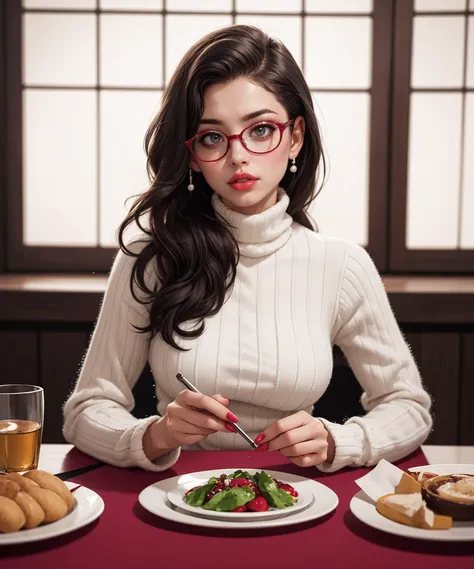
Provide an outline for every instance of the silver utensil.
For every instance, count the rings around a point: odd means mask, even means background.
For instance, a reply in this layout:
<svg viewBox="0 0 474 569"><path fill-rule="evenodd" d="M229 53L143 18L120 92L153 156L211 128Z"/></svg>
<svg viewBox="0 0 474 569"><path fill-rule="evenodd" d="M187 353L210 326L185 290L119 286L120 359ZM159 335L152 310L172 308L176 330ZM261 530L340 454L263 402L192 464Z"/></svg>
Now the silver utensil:
<svg viewBox="0 0 474 569"><path fill-rule="evenodd" d="M234 427L237 432L251 445L253 449L257 449L258 445L254 441L238 424L232 421L228 420L227 422ZM196 393L201 394L201 392L187 379L180 373L176 373L176 378L188 389Z"/></svg>

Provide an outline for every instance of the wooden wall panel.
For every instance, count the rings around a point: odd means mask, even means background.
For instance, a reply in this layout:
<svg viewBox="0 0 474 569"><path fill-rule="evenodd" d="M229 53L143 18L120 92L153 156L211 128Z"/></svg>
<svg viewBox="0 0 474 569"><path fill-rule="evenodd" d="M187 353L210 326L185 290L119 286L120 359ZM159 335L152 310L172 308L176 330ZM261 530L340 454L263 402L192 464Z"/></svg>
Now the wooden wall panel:
<svg viewBox="0 0 474 569"><path fill-rule="evenodd" d="M474 348L474 333L465 333L462 339L462 351L461 382L460 421L460 435L459 444L464 445L474 445Z"/></svg>
<svg viewBox="0 0 474 569"><path fill-rule="evenodd" d="M426 444L456 444L458 440L459 391L460 385L459 375L460 371L460 350L461 338L460 334L452 332L421 333L421 355L419 363L420 370L425 386L433 398L433 404L432 411L434 419L434 428L428 439Z"/></svg>
<svg viewBox="0 0 474 569"><path fill-rule="evenodd" d="M42 385L45 392L45 418L43 436L43 443L64 442L61 432L62 428L62 407L77 377L83 357L87 347L89 335L81 331L42 331L39 338L40 352L40 366L39 371Z"/></svg>
<svg viewBox="0 0 474 569"><path fill-rule="evenodd" d="M38 364L37 335L36 331L20 330L0 330L0 384L17 383L40 385L37 373Z"/></svg>
<svg viewBox="0 0 474 569"><path fill-rule="evenodd" d="M6 265L6 235L7 231L6 194L6 172L7 168L6 159L6 130L7 121L6 102L6 90L4 89L5 71L5 60L6 42L0 40L0 82L3 86L0 89L0 274L5 271ZM0 37L4 38L6 22L4 2L0 2Z"/></svg>
<svg viewBox="0 0 474 569"><path fill-rule="evenodd" d="M1 360L0 383L17 382L43 385L45 391L45 411L44 442L62 442L62 406L77 376L82 359L86 351L92 327L62 324L44 326L32 323L29 330L25 324L22 330L9 329L5 323L0 330L0 356ZM438 331L419 326L405 330L405 337L410 346L423 378L424 383L433 398L434 429L427 442L433 444L474 444L474 415L471 410L474 399L474 330L457 329ZM315 415L324 416L337 422L343 422L348 416L364 414L359 402L360 387L341 352L336 348L334 355L334 374L329 388L315 407ZM153 381L146 367L134 390L138 406L133 410L137 416L148 416L156 403L153 397Z"/></svg>
<svg viewBox="0 0 474 569"><path fill-rule="evenodd" d="M405 339L409 346L416 362L419 367L421 359L422 340L422 336L420 333L412 332L408 332L404 334Z"/></svg>

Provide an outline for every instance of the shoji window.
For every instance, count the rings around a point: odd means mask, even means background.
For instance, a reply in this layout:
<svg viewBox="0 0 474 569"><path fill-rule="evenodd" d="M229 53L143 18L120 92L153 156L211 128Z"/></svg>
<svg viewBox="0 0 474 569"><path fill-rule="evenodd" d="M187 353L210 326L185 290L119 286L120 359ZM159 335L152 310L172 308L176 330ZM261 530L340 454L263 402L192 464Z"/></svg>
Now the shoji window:
<svg viewBox="0 0 474 569"><path fill-rule="evenodd" d="M364 0L354 1L309 0L306 4L309 13L305 21L305 75L312 90L317 115L320 121L329 166L327 184L313 205L311 211L323 233L330 233L367 246L369 242L369 177L370 155L370 120L372 101L372 55L373 35L372 2Z"/></svg>
<svg viewBox="0 0 474 569"><path fill-rule="evenodd" d="M395 72L395 98L393 127L392 244L391 267L396 270L474 272L474 0L404 0L397 4Z"/></svg>
<svg viewBox="0 0 474 569"><path fill-rule="evenodd" d="M316 112L321 124L329 168L326 185L310 209L322 232L347 238L368 247L381 269L385 269L387 240L389 79L393 0L135 0L24 0L7 7L9 132L8 187L10 221L8 265L9 270L108 270L116 244L116 231L131 202L126 200L147 188L143 139L148 124L159 108L163 89L184 52L205 33L233 23L255 24L287 45L304 72L313 95Z"/></svg>

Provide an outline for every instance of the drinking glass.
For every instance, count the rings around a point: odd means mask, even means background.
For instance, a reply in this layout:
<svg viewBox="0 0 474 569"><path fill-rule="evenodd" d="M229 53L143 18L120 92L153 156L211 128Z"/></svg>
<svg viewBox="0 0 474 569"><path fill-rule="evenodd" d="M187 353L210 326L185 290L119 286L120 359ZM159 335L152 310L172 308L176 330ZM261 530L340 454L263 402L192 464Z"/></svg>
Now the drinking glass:
<svg viewBox="0 0 474 569"><path fill-rule="evenodd" d="M23 472L37 468L39 458L42 436L44 412L44 393L41 387L33 385L17 384L0 385L0 470L7 472Z"/></svg>

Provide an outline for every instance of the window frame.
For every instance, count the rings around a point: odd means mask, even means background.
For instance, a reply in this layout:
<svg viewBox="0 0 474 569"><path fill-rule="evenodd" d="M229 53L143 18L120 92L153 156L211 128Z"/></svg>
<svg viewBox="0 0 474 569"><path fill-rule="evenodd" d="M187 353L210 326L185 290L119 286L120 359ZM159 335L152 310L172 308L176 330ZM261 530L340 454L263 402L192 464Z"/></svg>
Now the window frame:
<svg viewBox="0 0 474 569"><path fill-rule="evenodd" d="M415 13L413 0L397 0L395 7L394 58L392 120L391 144L392 148L391 157L390 244L389 267L390 273L455 273L474 274L474 250L458 249L447 250L439 249L407 249L406 244L407 190L410 98L411 88L411 62L413 19ZM449 12L449 14L474 14L474 10L470 9L467 1L466 8L463 12ZM474 89L464 87L453 91L462 93L474 91ZM423 92L440 92L444 89L434 88L432 89L423 89ZM422 12L423 15L442 15L444 12Z"/></svg>
<svg viewBox="0 0 474 569"><path fill-rule="evenodd" d="M0 274L5 271L6 263L7 223L6 206L6 136L7 123L6 100L6 79L5 56L6 39L4 34L5 28L5 3L0 2L0 38L4 37L4 41L0 41Z"/></svg>
<svg viewBox="0 0 474 569"><path fill-rule="evenodd" d="M5 166L0 187L0 217L2 213L2 193L7 204L4 213L5 236L0 235L3 240L3 260L0 252L0 272L20 272L43 273L51 272L78 273L95 271L103 273L109 271L116 249L109 247L81 247L27 246L23 244L22 152L23 145L22 112L22 53L21 20L24 10L20 2L2 3L4 9L2 21L5 40L5 68L1 76L5 78L5 95L7 112L5 135ZM390 96L394 0L374 0L373 11L369 16L373 21L372 54L372 80L371 89L359 91L371 93L369 134L368 211L368 242L367 249L381 273L388 269L388 239L389 176ZM304 42L304 16L309 15L329 16L325 13L305 12L303 1L302 17L302 42ZM311 89L314 93L328 91L338 92L355 91L350 89ZM333 16L359 17L358 13L337 13ZM152 13L165 15L171 13L163 8ZM237 14L234 0L232 14L234 22ZM111 13L111 11L96 9L96 13ZM66 10L56 9L47 12L63 12ZM117 14L131 11L112 11ZM194 12L178 12L182 14L194 14ZM67 14L78 11L68 10ZM259 15L271 15L263 12ZM304 48L302 54L304 66Z"/></svg>

